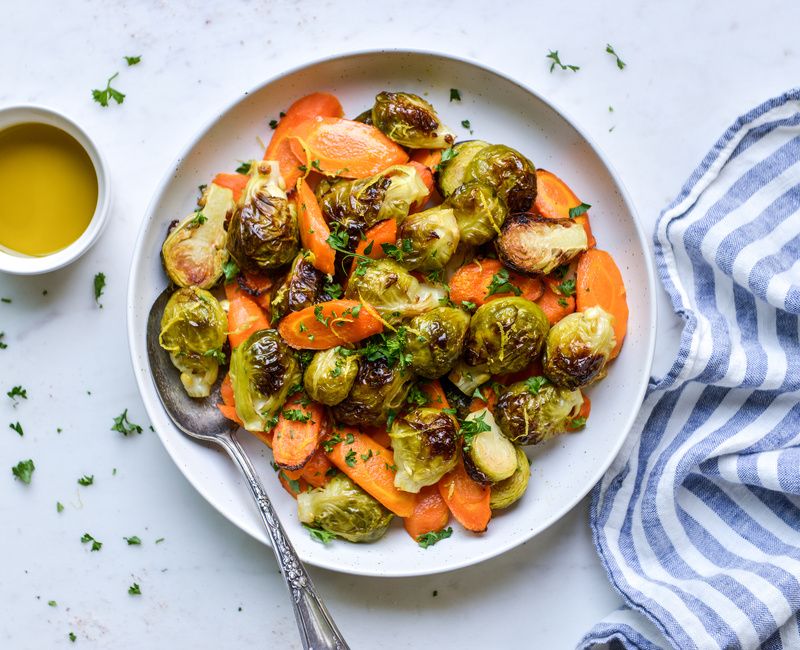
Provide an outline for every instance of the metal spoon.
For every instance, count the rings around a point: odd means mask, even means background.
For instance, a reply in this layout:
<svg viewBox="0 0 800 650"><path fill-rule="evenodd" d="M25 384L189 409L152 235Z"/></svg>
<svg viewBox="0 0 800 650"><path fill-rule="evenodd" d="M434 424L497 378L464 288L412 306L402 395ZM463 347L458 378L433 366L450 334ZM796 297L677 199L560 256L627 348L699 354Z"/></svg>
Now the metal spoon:
<svg viewBox="0 0 800 650"><path fill-rule="evenodd" d="M193 399L186 394L179 379L179 374L170 361L169 356L159 345L162 313L172 292L167 288L156 300L150 310L147 327L147 347L154 383L167 413L177 427L185 434L195 439L221 446L236 463L244 475L259 509L282 575L292 597L294 611L304 650L348 650L349 648L315 589L311 579L288 538L250 460L235 436L236 428L215 406L221 401L218 384L209 399Z"/></svg>

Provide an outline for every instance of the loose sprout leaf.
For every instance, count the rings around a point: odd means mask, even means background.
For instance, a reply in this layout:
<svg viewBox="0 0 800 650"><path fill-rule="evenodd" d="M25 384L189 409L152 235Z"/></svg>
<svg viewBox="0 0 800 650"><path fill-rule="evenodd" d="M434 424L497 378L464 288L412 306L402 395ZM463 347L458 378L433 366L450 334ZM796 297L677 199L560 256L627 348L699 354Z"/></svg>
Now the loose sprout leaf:
<svg viewBox="0 0 800 650"><path fill-rule="evenodd" d="M100 272L94 276L93 284L95 301L99 304L99 298L103 295L106 284L106 277L104 273Z"/></svg>
<svg viewBox="0 0 800 650"><path fill-rule="evenodd" d="M114 418L114 424L110 430L119 432L126 436L136 433L141 434L143 429L140 425L130 422L127 416L128 411L126 408L121 415Z"/></svg>
<svg viewBox="0 0 800 650"><path fill-rule="evenodd" d="M321 528L318 528L303 524L303 527L309 532L309 536L314 540L323 544L327 544L336 539L336 535Z"/></svg>
<svg viewBox="0 0 800 650"><path fill-rule="evenodd" d="M93 100L100 104L103 107L108 107L110 100L114 100L118 105L123 103L125 95L111 86L111 82L120 74L117 72L109 78L105 89L96 89L92 90L92 94Z"/></svg>
<svg viewBox="0 0 800 650"><path fill-rule="evenodd" d="M134 582L128 589L128 594L133 595L141 595L141 590L139 584Z"/></svg>
<svg viewBox="0 0 800 650"><path fill-rule="evenodd" d="M35 465L32 459L21 461L11 469L13 476L25 484L30 484L31 482L32 475L35 469Z"/></svg>
<svg viewBox="0 0 800 650"><path fill-rule="evenodd" d="M542 376L535 376L529 378L524 382L528 390L531 394L538 394L541 388L546 385L550 383L546 377Z"/></svg>
<svg viewBox="0 0 800 650"><path fill-rule="evenodd" d="M517 296L521 295L522 291L517 286L510 282L510 277L507 269L503 268L494 274L487 290L487 296L499 293L505 293L512 292Z"/></svg>
<svg viewBox="0 0 800 650"><path fill-rule="evenodd" d="M126 541L128 545L141 545L141 539L137 536L132 536L122 538Z"/></svg>
<svg viewBox="0 0 800 650"><path fill-rule="evenodd" d="M16 400L18 398L27 399L27 391L21 386L14 386L11 390L7 392L7 396L12 399Z"/></svg>
<svg viewBox="0 0 800 650"><path fill-rule="evenodd" d="M459 90L455 88L451 88L450 91L450 101L461 101L461 97L460 92Z"/></svg>
<svg viewBox="0 0 800 650"><path fill-rule="evenodd" d="M10 423L9 426L11 429L18 433L18 435L22 437L24 434L23 429L20 423L16 422L17 423Z"/></svg>
<svg viewBox="0 0 800 650"><path fill-rule="evenodd" d="M562 70L569 70L573 72L577 72L580 68L579 66L564 64L560 61L558 50L553 51L551 50L546 56L546 58L551 59L550 72L552 73L557 66Z"/></svg>
<svg viewBox="0 0 800 650"><path fill-rule="evenodd" d="M573 219L584 214L591 208L591 204L583 203L583 202L575 207L569 209L569 218Z"/></svg>
<svg viewBox="0 0 800 650"><path fill-rule="evenodd" d="M126 62L129 67L132 66L139 64L141 62L142 56L140 55L138 56L124 56L124 58Z"/></svg>
<svg viewBox="0 0 800 650"><path fill-rule="evenodd" d="M86 532L81 538L81 543L87 543L91 542L91 551L93 552L102 550L103 543L96 540L93 536Z"/></svg>
<svg viewBox="0 0 800 650"><path fill-rule="evenodd" d="M615 57L617 67L621 70L626 67L626 63L623 61L621 59L614 49L611 44L607 44L605 51L609 54Z"/></svg>
<svg viewBox="0 0 800 650"><path fill-rule="evenodd" d="M82 486L88 486L93 485L94 481L94 475L85 475L77 480L78 484Z"/></svg>
<svg viewBox="0 0 800 650"><path fill-rule="evenodd" d="M420 547L426 549L444 539L451 537L453 531L451 527L448 527L440 531L434 531L422 534L417 537L417 541Z"/></svg>

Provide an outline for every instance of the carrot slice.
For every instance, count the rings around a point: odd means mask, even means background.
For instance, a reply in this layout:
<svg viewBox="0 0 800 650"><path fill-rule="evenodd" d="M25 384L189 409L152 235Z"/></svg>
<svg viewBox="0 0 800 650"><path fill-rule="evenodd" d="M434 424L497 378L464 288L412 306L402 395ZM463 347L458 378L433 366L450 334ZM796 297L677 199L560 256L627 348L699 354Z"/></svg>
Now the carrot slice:
<svg viewBox="0 0 800 650"><path fill-rule="evenodd" d="M617 344L610 358L616 357L621 349L627 329L627 322L629 313L626 296L626 291L622 275L613 258L608 252L597 249L590 249L582 254L578 262L576 284L577 305L580 312L592 306L598 306L602 308L613 316L613 323Z"/></svg>
<svg viewBox="0 0 800 650"><path fill-rule="evenodd" d="M445 409L449 408L449 404L445 393L438 379L424 382L419 384L419 388L428 398L430 402L426 405L430 408Z"/></svg>
<svg viewBox="0 0 800 650"><path fill-rule="evenodd" d="M333 466L323 451L318 447L300 471L302 477L306 482L314 487L320 487L326 484L330 479L329 473Z"/></svg>
<svg viewBox="0 0 800 650"><path fill-rule="evenodd" d="M394 459L392 451L380 445L367 435L352 427L343 427L336 430L333 436L326 442L332 450L326 453L335 466L364 490L395 514L401 517L410 517L414 510L415 498L413 494L398 490L394 484L395 473L394 466Z"/></svg>
<svg viewBox="0 0 800 650"><path fill-rule="evenodd" d="M373 259L379 259L385 257L382 244L396 244L398 229L396 219L386 219L376 224L366 231L364 238L360 240L355 251L356 255L364 255ZM358 257L355 257L352 262L350 272L352 274L356 266Z"/></svg>
<svg viewBox="0 0 800 650"><path fill-rule="evenodd" d="M383 331L383 323L372 308L357 301L341 299L310 306L285 316L278 327L279 333L292 348L319 350L329 349L343 343L353 343Z"/></svg>
<svg viewBox="0 0 800 650"><path fill-rule="evenodd" d="M362 425L361 430L368 435L377 443L384 447L388 448L392 448L392 442L386 426Z"/></svg>
<svg viewBox="0 0 800 650"><path fill-rule="evenodd" d="M430 198L434 190L434 180L432 172L427 166L414 160L410 160L409 165L415 168L427 189L427 195L416 202L411 206L410 212L413 213L422 209Z"/></svg>
<svg viewBox="0 0 800 650"><path fill-rule="evenodd" d="M238 203L249 179L249 176L245 174L233 173L219 173L214 178L212 183L221 187L230 189L232 191L234 201Z"/></svg>
<svg viewBox="0 0 800 650"><path fill-rule="evenodd" d="M303 246L313 253L312 265L323 273L330 274L334 273L335 252L327 242L330 232L313 191L305 180L301 180L297 185L297 192L295 197L301 241Z"/></svg>
<svg viewBox="0 0 800 650"><path fill-rule="evenodd" d="M556 290L550 284L545 283L544 293L535 301L544 312L552 326L567 315L575 311L575 296L565 296Z"/></svg>
<svg viewBox="0 0 800 650"><path fill-rule="evenodd" d="M427 167L432 172L440 164L442 155L442 150L418 149L419 150L414 150L410 157L410 161L419 163Z"/></svg>
<svg viewBox="0 0 800 650"><path fill-rule="evenodd" d="M273 455L276 464L285 469L294 470L301 469L309 460L315 452L321 439L326 431L327 423L325 410L321 404L311 401L301 392L288 400L284 406L273 429Z"/></svg>
<svg viewBox="0 0 800 650"><path fill-rule="evenodd" d="M424 486L416 496L414 511L410 516L404 519L404 528L416 542L420 536L430 532L437 532L441 530L449 523L449 510L436 485Z"/></svg>
<svg viewBox="0 0 800 650"><path fill-rule="evenodd" d="M482 399L479 397L473 397L469 407L469 412L474 412L486 409L493 413L498 400L497 392L490 386L486 386L479 389L486 399Z"/></svg>
<svg viewBox="0 0 800 650"><path fill-rule="evenodd" d="M570 430L579 430L584 426L590 414L591 408L591 399L582 391L583 403L577 417L567 423L567 428Z"/></svg>
<svg viewBox="0 0 800 650"><path fill-rule="evenodd" d="M462 459L459 459L457 466L443 477L437 485L440 493L452 514L465 529L475 532L485 532L491 517L490 498L491 491L489 486L482 485L472 480L465 470Z"/></svg>
<svg viewBox="0 0 800 650"><path fill-rule="evenodd" d="M537 195L532 210L542 216L554 219L570 219L569 210L580 206L582 203L567 184L553 173L543 169L536 169L537 185ZM592 234L588 212L573 218L573 220L581 224L586 232L589 248L596 246L596 241Z"/></svg>
<svg viewBox="0 0 800 650"><path fill-rule="evenodd" d="M302 477L294 478L285 471L280 471L278 475L279 481L283 487L292 497L296 499L298 494L306 491L310 489L309 485Z"/></svg>
<svg viewBox="0 0 800 650"><path fill-rule="evenodd" d="M308 169L312 168L325 174L351 178L361 178L375 174L393 165L402 164L408 161L408 156L404 150L373 126L345 119L330 117L315 117L306 124L301 124L296 127L297 136L291 139L291 151Z"/></svg>
<svg viewBox="0 0 800 650"><path fill-rule="evenodd" d="M285 114L280 120L266 149L264 159L277 161L287 190L291 190L302 173L299 169L300 162L292 152L290 144L290 139L294 134L298 125L316 116L333 117L342 117L344 113L339 100L334 96L328 93L317 92L298 99L287 110Z"/></svg>
<svg viewBox="0 0 800 650"><path fill-rule="evenodd" d="M495 275L504 269L503 265L497 260L491 259L483 259L474 261L464 265L457 270L450 281L450 299L457 304L463 301L472 302L479 306L493 299L514 296L515 292L488 294L489 288ZM508 273L508 281L522 292L519 296L535 302L542 294L543 289L541 281L537 278L525 276L506 269Z"/></svg>
<svg viewBox="0 0 800 650"><path fill-rule="evenodd" d="M270 324L261 308L250 295L236 283L232 282L225 285L226 298L229 302L228 319L228 336L232 347L236 347L246 340L251 334L259 330L269 328Z"/></svg>
<svg viewBox="0 0 800 650"><path fill-rule="evenodd" d="M238 278L239 287L252 297L253 300L267 313L269 309L270 301L270 290L275 281L268 276L246 272L241 274Z"/></svg>

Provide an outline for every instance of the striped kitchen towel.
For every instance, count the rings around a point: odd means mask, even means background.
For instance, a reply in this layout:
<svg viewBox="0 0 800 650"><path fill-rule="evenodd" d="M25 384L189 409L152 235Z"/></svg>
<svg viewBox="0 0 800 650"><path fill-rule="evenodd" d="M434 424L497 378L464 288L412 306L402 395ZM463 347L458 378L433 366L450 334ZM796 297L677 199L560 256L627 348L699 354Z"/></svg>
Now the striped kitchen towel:
<svg viewBox="0 0 800 650"><path fill-rule="evenodd" d="M800 332L800 88L765 103L738 119L708 154L671 206L661 215L654 238L659 275L684 325L676 362L664 378L652 380L640 414L623 451L592 494L591 523L597 550L612 582L628 604L592 629L578 647L669 648L800 648Z"/></svg>

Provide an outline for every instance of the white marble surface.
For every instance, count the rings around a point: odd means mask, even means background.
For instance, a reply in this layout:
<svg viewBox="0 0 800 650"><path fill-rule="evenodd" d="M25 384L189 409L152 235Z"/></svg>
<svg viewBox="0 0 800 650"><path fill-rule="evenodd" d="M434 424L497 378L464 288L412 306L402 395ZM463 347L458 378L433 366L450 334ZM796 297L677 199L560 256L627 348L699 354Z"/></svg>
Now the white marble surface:
<svg viewBox="0 0 800 650"><path fill-rule="evenodd" d="M26 102L45 103L68 113L91 133L109 160L114 188L112 223L96 247L77 264L56 274L34 278L0 277L0 319L8 347L0 353L0 537L0 647L15 649L64 647L72 630L82 648L298 648L290 609L271 552L227 523L191 489L148 429L131 373L124 321L128 264L139 221L155 185L185 142L235 96L291 65L345 51L384 47L426 48L473 57L526 82L562 106L607 152L625 181L647 229L718 136L741 112L797 83L800 66L796 36L800 5L793 2L685 2L545 3L493 2L427 3L331 2L35 2L4 3L0 48L0 106ZM541 536L501 558L454 573L416 579L379 580L311 571L353 648L458 647L571 647L592 623L619 604L592 549L585 502ZM663 371L673 355L678 327L663 297L656 371ZM102 109L91 101L90 91L118 70L117 87L128 95L123 105ZM145 433L128 439L108 429L124 407ZM33 458L37 467L30 487L13 480L7 468L24 458ZM582 66L578 73L548 73L547 50L559 49L564 61ZM102 310L95 306L90 283L99 270L109 279ZM26 387L30 398L14 407L4 393L18 383ZM629 65L620 72L603 49L611 42ZM94 554L79 540L86 531L104 543ZM144 56L138 67L124 68L123 54ZM95 485L79 488L76 479L94 473ZM142 597L127 595L132 581L141 584ZM21 438L5 424L18 421L25 427ZM142 546L127 546L122 536L142 538ZM56 500L67 507L57 514Z"/></svg>

